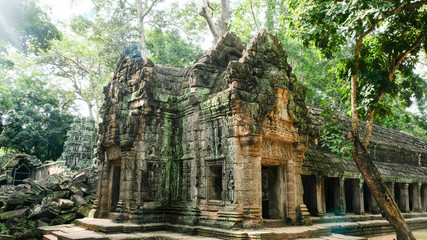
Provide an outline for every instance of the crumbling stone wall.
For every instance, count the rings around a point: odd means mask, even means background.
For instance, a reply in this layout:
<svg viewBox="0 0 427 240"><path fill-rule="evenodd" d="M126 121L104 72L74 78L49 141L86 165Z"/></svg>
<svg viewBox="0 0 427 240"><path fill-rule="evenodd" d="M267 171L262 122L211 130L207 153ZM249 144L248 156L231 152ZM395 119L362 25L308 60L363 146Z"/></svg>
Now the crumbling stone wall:
<svg viewBox="0 0 427 240"><path fill-rule="evenodd" d="M80 117L76 117L73 121L74 122L70 125L70 129L67 133L67 139L64 145L64 150L61 156L61 160L65 160L66 166L72 169L87 169L92 167L95 156L94 151L96 149L97 141L97 131L94 120L89 118Z"/></svg>
<svg viewBox="0 0 427 240"><path fill-rule="evenodd" d="M301 177L303 156L307 149L308 112L305 103L305 87L297 82L286 59L286 54L276 36L261 31L245 46L233 33L228 33L192 67L184 69L156 65L149 61L143 62L133 54L122 56L112 80L104 89L105 99L101 112L103 120L100 126L99 154L100 158L98 193L96 208L98 217L114 217L118 220L130 219L136 222L165 222L239 228L259 227L263 225L263 218L272 218L293 223L297 220L297 210L303 202Z"/></svg>
<svg viewBox="0 0 427 240"><path fill-rule="evenodd" d="M0 180L1 184L17 185L22 183L24 179L29 178L36 179L37 173L37 168L42 165L41 161L37 157L26 154L12 153L3 155L0 161L2 165L0 170L1 174Z"/></svg>

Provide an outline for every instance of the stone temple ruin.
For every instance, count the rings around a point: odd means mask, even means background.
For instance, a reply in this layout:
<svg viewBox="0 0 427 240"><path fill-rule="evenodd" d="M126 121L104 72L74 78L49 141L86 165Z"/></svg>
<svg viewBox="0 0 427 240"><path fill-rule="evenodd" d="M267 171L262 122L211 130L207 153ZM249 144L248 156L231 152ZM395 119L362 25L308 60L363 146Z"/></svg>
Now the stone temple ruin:
<svg viewBox="0 0 427 240"><path fill-rule="evenodd" d="M378 209L353 162L349 160L338 159L321 146L313 130L321 126L322 122L317 109L307 107L305 103L305 87L297 81L288 64L285 52L275 36L261 31L245 46L233 33L228 33L191 68L179 69L140 61L137 54L122 56L112 80L104 89L105 101L101 111L103 121L100 125L98 195L95 206L97 217L131 221L137 223L167 223L239 229L264 227L273 222L281 226L293 224L310 224L308 216L322 216L328 213L340 215L351 212L356 214L375 213ZM376 126L369 150L394 193L402 211L427 211L427 142L406 134Z"/></svg>
<svg viewBox="0 0 427 240"><path fill-rule="evenodd" d="M93 119L81 117L77 117L73 119L73 123L70 125L70 129L67 133L67 139L64 144L64 150L61 156L61 160L65 161L66 166L71 169L86 169L91 167L95 165L93 160L95 157L94 150L96 149L97 139L97 132L95 126L95 122Z"/></svg>

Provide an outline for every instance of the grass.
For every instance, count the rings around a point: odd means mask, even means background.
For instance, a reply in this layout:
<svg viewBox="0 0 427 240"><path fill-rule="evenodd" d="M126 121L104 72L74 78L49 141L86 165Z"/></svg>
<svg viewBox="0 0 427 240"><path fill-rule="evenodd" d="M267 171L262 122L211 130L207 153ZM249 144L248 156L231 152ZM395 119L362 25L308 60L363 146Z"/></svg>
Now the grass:
<svg viewBox="0 0 427 240"><path fill-rule="evenodd" d="M427 240L427 229L423 230L418 230L414 231L414 235L417 240Z"/></svg>

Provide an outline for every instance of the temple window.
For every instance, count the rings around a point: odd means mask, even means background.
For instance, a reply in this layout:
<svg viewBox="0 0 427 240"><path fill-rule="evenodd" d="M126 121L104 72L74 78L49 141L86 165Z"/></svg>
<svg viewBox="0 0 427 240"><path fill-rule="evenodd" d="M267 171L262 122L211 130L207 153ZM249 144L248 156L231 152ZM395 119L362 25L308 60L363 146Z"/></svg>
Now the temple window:
<svg viewBox="0 0 427 240"><path fill-rule="evenodd" d="M211 165L209 166L208 167L208 175L207 184L208 200L223 200L222 196L223 190L223 186L222 181L223 177L222 170L222 165Z"/></svg>

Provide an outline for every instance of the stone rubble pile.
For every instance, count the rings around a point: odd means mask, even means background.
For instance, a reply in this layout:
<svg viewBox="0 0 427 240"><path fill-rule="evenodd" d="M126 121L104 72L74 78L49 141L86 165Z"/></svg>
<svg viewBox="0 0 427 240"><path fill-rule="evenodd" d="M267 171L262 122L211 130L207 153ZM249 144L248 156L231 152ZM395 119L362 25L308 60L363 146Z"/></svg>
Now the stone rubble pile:
<svg viewBox="0 0 427 240"><path fill-rule="evenodd" d="M96 188L97 174L90 171L81 171L70 177L55 175L50 175L46 178L40 181L35 181L31 179L25 179L23 184L15 185L4 185L0 187L0 239L35 239L38 233L36 231L37 227L71 223L74 219L88 216L96 196Z"/></svg>

